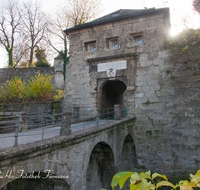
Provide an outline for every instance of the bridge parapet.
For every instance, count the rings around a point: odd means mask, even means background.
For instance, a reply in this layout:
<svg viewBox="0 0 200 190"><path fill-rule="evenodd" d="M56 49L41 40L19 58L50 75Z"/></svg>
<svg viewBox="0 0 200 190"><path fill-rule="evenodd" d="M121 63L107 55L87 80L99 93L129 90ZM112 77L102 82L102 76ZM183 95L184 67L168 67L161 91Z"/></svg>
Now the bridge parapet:
<svg viewBox="0 0 200 190"><path fill-rule="evenodd" d="M17 170L24 170L24 173L32 173L33 171L38 172L38 171L43 172L46 170L51 170L51 173L57 175L69 175L69 179L65 180L72 188L72 184L76 189L85 189L86 185L83 179L83 177L86 181L86 177L89 159L94 146L100 142L105 142L110 146L114 156L116 167L119 167L120 162L115 159L120 159L124 138L129 134L133 135L133 127L135 118L134 117L130 118L125 118L118 121L114 120L108 123L91 128L75 132L70 135L62 136L58 136L40 141L37 142L20 145L18 147L14 147L4 148L0 149L0 171L1 169L0 177L5 175L6 170L13 171L13 176L18 176ZM2 178L4 180L0 180L0 189L7 184L15 179Z"/></svg>

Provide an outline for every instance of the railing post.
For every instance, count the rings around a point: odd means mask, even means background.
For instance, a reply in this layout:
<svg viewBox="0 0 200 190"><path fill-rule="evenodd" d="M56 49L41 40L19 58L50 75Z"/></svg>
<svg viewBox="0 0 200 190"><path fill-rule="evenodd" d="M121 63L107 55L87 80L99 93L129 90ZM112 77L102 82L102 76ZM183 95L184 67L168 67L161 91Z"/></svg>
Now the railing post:
<svg viewBox="0 0 200 190"><path fill-rule="evenodd" d="M79 119L80 115L79 117L79 112L80 108L76 106L74 106L73 109L73 118L71 118L75 120L75 121Z"/></svg>
<svg viewBox="0 0 200 190"><path fill-rule="evenodd" d="M62 116L61 127L60 131L60 135L70 135L71 133L71 122L72 112L63 112Z"/></svg>
<svg viewBox="0 0 200 190"><path fill-rule="evenodd" d="M44 137L44 118L42 118L42 141Z"/></svg>
<svg viewBox="0 0 200 190"><path fill-rule="evenodd" d="M17 116L16 126L15 131L15 136L14 134L15 139L14 142L14 146L18 146L18 135L19 121L19 115L15 115Z"/></svg>
<svg viewBox="0 0 200 190"><path fill-rule="evenodd" d="M120 106L118 105L114 105L114 116L115 120L120 120L121 118Z"/></svg>
<svg viewBox="0 0 200 190"><path fill-rule="evenodd" d="M55 122L55 109L53 109L53 126Z"/></svg>
<svg viewBox="0 0 200 190"><path fill-rule="evenodd" d="M96 108L96 125L99 126L99 122L98 113L98 108Z"/></svg>

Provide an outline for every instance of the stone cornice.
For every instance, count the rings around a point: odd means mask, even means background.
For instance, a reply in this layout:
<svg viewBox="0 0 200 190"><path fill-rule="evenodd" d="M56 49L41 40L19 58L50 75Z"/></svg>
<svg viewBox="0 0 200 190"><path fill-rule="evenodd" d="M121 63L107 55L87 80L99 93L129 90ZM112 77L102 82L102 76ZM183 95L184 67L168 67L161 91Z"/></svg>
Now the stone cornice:
<svg viewBox="0 0 200 190"><path fill-rule="evenodd" d="M121 54L117 55L108 56L102 57L97 57L89 59L86 59L86 61L90 63L91 62L99 61L113 59L121 58L130 57L138 58L138 54L134 52L134 53Z"/></svg>

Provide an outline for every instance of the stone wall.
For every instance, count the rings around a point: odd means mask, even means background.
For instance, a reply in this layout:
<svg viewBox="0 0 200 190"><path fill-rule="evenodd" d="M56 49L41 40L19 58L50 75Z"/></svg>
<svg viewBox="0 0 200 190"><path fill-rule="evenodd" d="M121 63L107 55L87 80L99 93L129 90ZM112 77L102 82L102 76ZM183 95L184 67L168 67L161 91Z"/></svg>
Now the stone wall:
<svg viewBox="0 0 200 190"><path fill-rule="evenodd" d="M19 112L23 113L21 117L22 121L20 124L20 130L25 129L25 130L40 127L44 124L47 125L52 123L53 121L52 115L54 109L56 114L57 114L62 112L61 103L60 101L55 101L53 102L30 102L26 103L8 104L0 105L0 112L8 112L10 116L14 112ZM15 128L7 128L4 130L5 129L1 127L10 126L14 125L9 123L7 124L4 123L0 125L0 133L14 132ZM8 122L14 118L7 119L9 118L3 117L2 116L2 120L6 122L7 121ZM55 116L56 123L59 117L60 116ZM14 117L15 122L13 123L17 123ZM12 130L7 130L10 129Z"/></svg>
<svg viewBox="0 0 200 190"><path fill-rule="evenodd" d="M195 60L191 54L182 56L172 55L167 51L163 51L159 53L160 60L158 65L151 63L144 65L140 63L137 71L135 97L135 115L137 116L135 141L136 139L137 154L140 159L140 163L151 169L161 169L163 173L168 172L172 174L184 172L196 172L200 167L200 149L199 130L200 120L199 116L200 104L200 82L197 82L200 73L198 69L199 63Z"/></svg>
<svg viewBox="0 0 200 190"><path fill-rule="evenodd" d="M33 68L4 68L0 69L0 85L8 80L10 80L15 76L17 76L22 78L22 80L26 81L30 80L30 77L33 77L39 73L37 72L39 72L44 75L46 74L50 75L54 75L54 68L50 67L35 67ZM54 83L54 78L52 78L52 83Z"/></svg>
<svg viewBox="0 0 200 190"><path fill-rule="evenodd" d="M24 112L28 114L31 113L35 113L37 115L41 114L39 113L49 112L55 109L56 112L60 112L61 104L61 102L59 101L55 101L51 102L32 102L24 103L8 104L0 105L0 112Z"/></svg>
<svg viewBox="0 0 200 190"><path fill-rule="evenodd" d="M64 79L62 73L62 71L54 68L52 67L35 67L33 68L1 68L0 71L0 85L8 80L10 80L15 76L21 77L22 79L22 80L26 81L30 80L30 77L33 77L39 73L37 72L39 72L44 75L46 74L54 76L53 77L51 80L51 81L56 88L59 89L63 89L64 83Z"/></svg>

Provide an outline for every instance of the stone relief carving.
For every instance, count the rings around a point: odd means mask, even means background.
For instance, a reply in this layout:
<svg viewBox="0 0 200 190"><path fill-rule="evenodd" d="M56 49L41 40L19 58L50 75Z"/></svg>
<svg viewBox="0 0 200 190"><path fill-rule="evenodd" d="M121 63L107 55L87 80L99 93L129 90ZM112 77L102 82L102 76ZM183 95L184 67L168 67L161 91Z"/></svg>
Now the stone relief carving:
<svg viewBox="0 0 200 190"><path fill-rule="evenodd" d="M98 64L98 68L97 71L100 72L105 72L105 71L107 72L107 76L110 78L111 77L115 77L116 75L116 70L120 70L125 69L127 68L127 64L126 60L121 60L123 61L118 61L103 63Z"/></svg>

